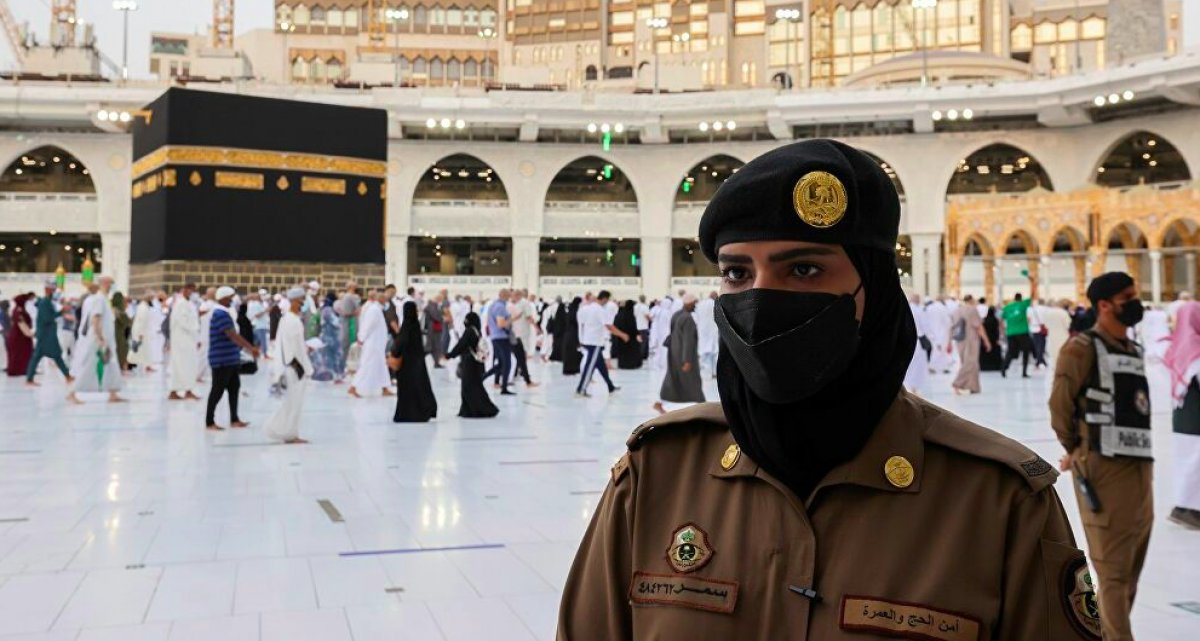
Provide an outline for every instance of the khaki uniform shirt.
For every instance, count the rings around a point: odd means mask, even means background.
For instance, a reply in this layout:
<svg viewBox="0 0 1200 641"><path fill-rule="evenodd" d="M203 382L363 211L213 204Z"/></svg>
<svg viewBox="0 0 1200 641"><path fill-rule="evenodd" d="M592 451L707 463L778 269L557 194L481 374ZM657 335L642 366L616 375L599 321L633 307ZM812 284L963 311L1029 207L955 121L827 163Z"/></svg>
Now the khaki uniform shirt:
<svg viewBox="0 0 1200 641"><path fill-rule="evenodd" d="M900 394L857 457L831 470L809 497L798 497L736 448L719 404L705 404L665 415L638 428L628 441L629 451L618 461L565 584L557 639L575 641L735 639L832 641L907 638L937 641L1056 641L1099 638L1085 633L1086 592L1075 579L1087 570L1053 486L1057 472L1024 446L952 415L907 393Z"/></svg>

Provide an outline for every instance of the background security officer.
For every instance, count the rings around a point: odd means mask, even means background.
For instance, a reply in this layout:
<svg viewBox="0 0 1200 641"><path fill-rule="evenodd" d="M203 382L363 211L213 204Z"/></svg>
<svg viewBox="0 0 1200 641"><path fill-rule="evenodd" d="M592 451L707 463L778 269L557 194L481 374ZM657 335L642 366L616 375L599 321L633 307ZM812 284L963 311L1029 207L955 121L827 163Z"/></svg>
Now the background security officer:
<svg viewBox="0 0 1200 641"><path fill-rule="evenodd" d="M1127 330L1142 320L1143 310L1133 279L1126 273L1111 272L1094 279L1086 292L1098 314L1095 327L1071 338L1060 351L1049 406L1053 428L1066 451L1059 468L1072 471L1089 550L1099 582L1098 596L1104 641L1131 641L1133 637L1129 618L1150 537L1153 518L1152 463L1149 390L1140 347L1127 338Z"/></svg>
<svg viewBox="0 0 1200 641"><path fill-rule="evenodd" d="M721 295L713 311L722 343L716 372L721 400L664 415L636 428L612 474L564 587L557 637L568 641L681 640L846 641L900 637L933 641L1064 641L1100 638L1090 577L1053 486L1056 474L1050 465L1021 445L901 391L917 340L913 320L900 284L894 255L900 211L894 184L870 156L833 140L807 140L775 149L753 160L723 184L707 206L699 227L700 248L722 273Z"/></svg>

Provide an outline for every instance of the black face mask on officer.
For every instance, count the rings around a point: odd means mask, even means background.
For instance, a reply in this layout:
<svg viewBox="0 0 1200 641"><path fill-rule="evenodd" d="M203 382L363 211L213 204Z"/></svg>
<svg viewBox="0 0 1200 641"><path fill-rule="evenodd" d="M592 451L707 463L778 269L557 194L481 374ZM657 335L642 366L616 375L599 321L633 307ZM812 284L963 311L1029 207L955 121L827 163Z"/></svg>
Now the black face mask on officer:
<svg viewBox="0 0 1200 641"><path fill-rule="evenodd" d="M755 289L719 296L714 315L719 334L750 389L765 402L780 404L809 398L843 373L855 355L859 342L859 322L856 318L856 297L862 288L862 281L852 293L799 292L770 289Z"/></svg>
<svg viewBox="0 0 1200 641"><path fill-rule="evenodd" d="M1140 323L1144 316L1144 307L1141 300L1134 298L1126 301L1119 306L1114 312L1115 318L1123 325L1127 327L1132 327Z"/></svg>

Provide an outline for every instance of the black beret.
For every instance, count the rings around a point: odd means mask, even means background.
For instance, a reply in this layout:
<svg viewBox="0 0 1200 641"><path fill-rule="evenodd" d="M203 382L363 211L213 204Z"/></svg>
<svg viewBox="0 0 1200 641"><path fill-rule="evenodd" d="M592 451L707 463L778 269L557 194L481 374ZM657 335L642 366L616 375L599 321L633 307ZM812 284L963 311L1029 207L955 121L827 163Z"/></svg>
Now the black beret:
<svg viewBox="0 0 1200 641"><path fill-rule="evenodd" d="M1098 307L1098 301L1111 299L1121 292L1134 284L1134 279L1127 273L1114 271L1103 274L1092 280L1087 289L1087 296L1094 307Z"/></svg>
<svg viewBox="0 0 1200 641"><path fill-rule="evenodd" d="M786 145L755 158L724 182L707 206L699 225L699 240L702 251L710 261L716 262L718 248L732 242L771 240L795 240L872 248L893 253L897 240L900 212L899 200L894 184L876 161L866 154L841 142L827 139L812 139Z"/></svg>

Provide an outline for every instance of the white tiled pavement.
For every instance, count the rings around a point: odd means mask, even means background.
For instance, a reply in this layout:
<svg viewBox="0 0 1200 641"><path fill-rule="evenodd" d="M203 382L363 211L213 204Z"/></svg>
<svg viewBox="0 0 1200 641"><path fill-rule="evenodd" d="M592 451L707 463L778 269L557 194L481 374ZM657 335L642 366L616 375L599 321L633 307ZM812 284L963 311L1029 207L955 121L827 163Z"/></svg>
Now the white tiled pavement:
<svg viewBox="0 0 1200 641"><path fill-rule="evenodd" d="M110 405L97 398L78 408L62 405L63 382L52 373L36 391L5 377L0 384L0 639L89 641L398 640L492 641L553 639L558 596L579 539L628 432L650 414L657 380L649 370L613 373L622 389L615 397L572 398L573 380L538 365L533 371L546 385L498 400L502 414L494 420L459 420L457 382L447 368L433 374L442 417L427 425L393 425L390 399L350 400L342 387L318 385L309 396L302 433L314 442L307 446L272 445L258 429L272 408L261 376L247 379L242 415L254 424L248 430L211 435L202 430L202 402L165 402L161 374L128 379L128 404ZM1171 604L1200 600L1200 532L1185 531L1163 519L1171 506L1170 430L1166 402L1156 398L1156 526L1134 616L1140 641L1195 641L1200 638L1200 616ZM926 396L1029 445L1053 462L1059 451L1047 423L1045 373L1027 381L985 375L985 394L963 399L948 394L948 377L932 377ZM1082 541L1069 481L1063 477L1058 487ZM330 500L345 520L334 523L316 502Z"/></svg>

